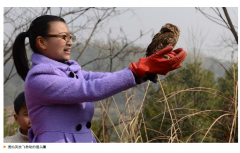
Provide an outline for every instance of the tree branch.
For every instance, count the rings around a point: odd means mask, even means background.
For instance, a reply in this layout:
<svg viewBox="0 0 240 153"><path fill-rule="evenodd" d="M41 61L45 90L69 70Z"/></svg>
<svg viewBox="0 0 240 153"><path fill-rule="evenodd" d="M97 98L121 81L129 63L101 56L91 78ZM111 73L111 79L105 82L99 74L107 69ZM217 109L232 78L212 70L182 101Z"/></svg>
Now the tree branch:
<svg viewBox="0 0 240 153"><path fill-rule="evenodd" d="M233 26L232 22L228 14L226 7L223 7L223 10L226 17L228 21L229 26L230 24L230 29L235 38L235 39L238 45L238 35L235 30Z"/></svg>

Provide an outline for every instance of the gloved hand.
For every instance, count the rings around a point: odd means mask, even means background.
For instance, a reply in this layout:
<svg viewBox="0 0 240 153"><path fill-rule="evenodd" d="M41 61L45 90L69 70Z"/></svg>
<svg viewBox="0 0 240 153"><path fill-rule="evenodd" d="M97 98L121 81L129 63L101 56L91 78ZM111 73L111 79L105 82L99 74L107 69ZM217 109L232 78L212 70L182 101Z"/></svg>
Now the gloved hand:
<svg viewBox="0 0 240 153"><path fill-rule="evenodd" d="M181 62L184 61L185 58L187 54L182 48L177 49L172 52L173 47L169 46L148 57L144 58L140 58L139 62L135 63L131 63L130 67L129 67L138 78L141 79L147 76L146 74L155 74L166 75L168 72L178 68L181 67ZM169 55L170 59L167 59L162 56L166 54Z"/></svg>
<svg viewBox="0 0 240 153"><path fill-rule="evenodd" d="M166 54L167 55L168 55L170 59L176 56L177 56L177 54L181 52L183 49L181 48L179 48L171 52ZM177 69L181 67L181 64L180 64L174 69L173 70ZM166 73L166 74L170 71L168 71L164 73ZM185 59L185 56L184 59L182 61L186 60ZM180 61L180 63L181 63L181 62ZM172 70L171 69L171 71L172 71Z"/></svg>

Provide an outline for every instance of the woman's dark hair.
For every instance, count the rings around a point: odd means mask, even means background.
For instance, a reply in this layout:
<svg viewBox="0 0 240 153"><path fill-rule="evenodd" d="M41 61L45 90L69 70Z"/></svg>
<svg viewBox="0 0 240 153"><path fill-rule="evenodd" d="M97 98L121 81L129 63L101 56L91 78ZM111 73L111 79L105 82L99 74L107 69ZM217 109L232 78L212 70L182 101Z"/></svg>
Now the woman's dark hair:
<svg viewBox="0 0 240 153"><path fill-rule="evenodd" d="M14 109L16 114L19 115L19 110L20 112L21 107L26 106L26 104L24 92L21 92L16 98L14 101Z"/></svg>
<svg viewBox="0 0 240 153"><path fill-rule="evenodd" d="M47 35L50 29L50 22L55 21L61 21L65 23L66 23L64 19L60 17L51 15L44 15L39 17L38 17L32 21L32 22L27 32L23 32L18 35L15 40L13 46L12 54L14 62L17 72L25 82L25 79L29 70L29 64L25 47L25 38L29 36L29 40L30 46L33 52L38 53L36 46L36 39L38 36Z"/></svg>

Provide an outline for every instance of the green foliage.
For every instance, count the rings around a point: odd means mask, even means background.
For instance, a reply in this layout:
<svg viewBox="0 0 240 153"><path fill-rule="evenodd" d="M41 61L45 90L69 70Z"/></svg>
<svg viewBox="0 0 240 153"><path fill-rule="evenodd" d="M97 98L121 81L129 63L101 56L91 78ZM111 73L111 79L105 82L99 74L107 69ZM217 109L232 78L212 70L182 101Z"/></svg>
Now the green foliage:
<svg viewBox="0 0 240 153"><path fill-rule="evenodd" d="M7 136L11 136L16 134L17 132L17 130L19 126L20 125L15 122L12 124L7 123L6 116L7 118L7 112L5 107L4 110L4 138Z"/></svg>
<svg viewBox="0 0 240 153"><path fill-rule="evenodd" d="M226 94L229 98L227 99L218 99L219 107L221 107L222 110L227 111L234 114L235 110L233 100L235 100L236 104L238 100L237 98L238 90L236 87L236 82L238 82L238 67L237 63L233 63L235 64L228 70L228 72L226 71L224 76L222 77L218 77L217 80L218 84L217 85L217 89L222 92ZM219 121L226 124L224 125L229 128L220 127L222 131L227 132L225 133L230 133L230 128L232 127L233 117L234 116L228 116L223 118ZM227 141L229 141L229 135L227 134L222 134L215 132L214 134L218 137L219 137L226 140ZM236 124L236 136L234 139L235 142L238 142L238 122ZM238 119L236 120L238 121Z"/></svg>
<svg viewBox="0 0 240 153"><path fill-rule="evenodd" d="M238 66L236 62L234 65L234 69L233 67L230 67L229 72L232 76L232 77L228 74L228 72L226 71L224 76L222 77L217 78L218 84L218 89L223 92L233 97L234 89L233 87L235 82L234 82L233 78L231 78L234 77L236 82L238 81Z"/></svg>
<svg viewBox="0 0 240 153"><path fill-rule="evenodd" d="M227 74L222 78L218 78L217 83L214 78L214 73L209 70L202 67L202 63L198 61L191 63L185 63L185 66L178 69L178 70L171 72L161 81L163 89L167 98L168 104L171 110L171 116L167 104L164 99L164 95L160 86L155 87L151 86L146 99L146 105L144 109L145 124L148 129L147 132L148 139L145 135L144 125L142 124L141 130L144 141L156 139L152 142L167 142L170 140L166 137L171 135L172 118L174 123L178 120L183 119L176 124L174 129L179 128L177 131L178 139L184 142L188 139L190 135L196 132L196 134L192 135L188 141L189 142L201 142L205 134L216 118L223 114L213 110L223 110L222 103L224 99L216 95L216 90L208 90L211 89L219 89L230 93L234 92L226 89L227 88L233 89L233 81ZM212 128L212 130L207 135L203 142L214 142L224 140L223 133L218 131L223 130L220 124L216 123ZM210 110L203 113L198 113L199 111L203 111L205 110ZM217 136L216 133L221 133L221 136ZM228 83L228 85L224 85L224 82ZM233 73L230 68L230 73Z"/></svg>
<svg viewBox="0 0 240 153"><path fill-rule="evenodd" d="M91 124L91 128L94 133L97 133L99 130L100 126L99 125L99 121L97 120L92 120Z"/></svg>

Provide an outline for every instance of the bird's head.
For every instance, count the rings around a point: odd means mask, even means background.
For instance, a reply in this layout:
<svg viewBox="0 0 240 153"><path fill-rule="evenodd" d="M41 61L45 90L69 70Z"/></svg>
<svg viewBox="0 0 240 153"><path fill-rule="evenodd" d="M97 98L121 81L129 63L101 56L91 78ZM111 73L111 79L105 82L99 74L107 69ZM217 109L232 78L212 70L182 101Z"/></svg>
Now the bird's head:
<svg viewBox="0 0 240 153"><path fill-rule="evenodd" d="M172 24L168 23L166 24L162 27L160 31L165 32L173 32L177 34L179 37L180 33L180 29L176 26Z"/></svg>

